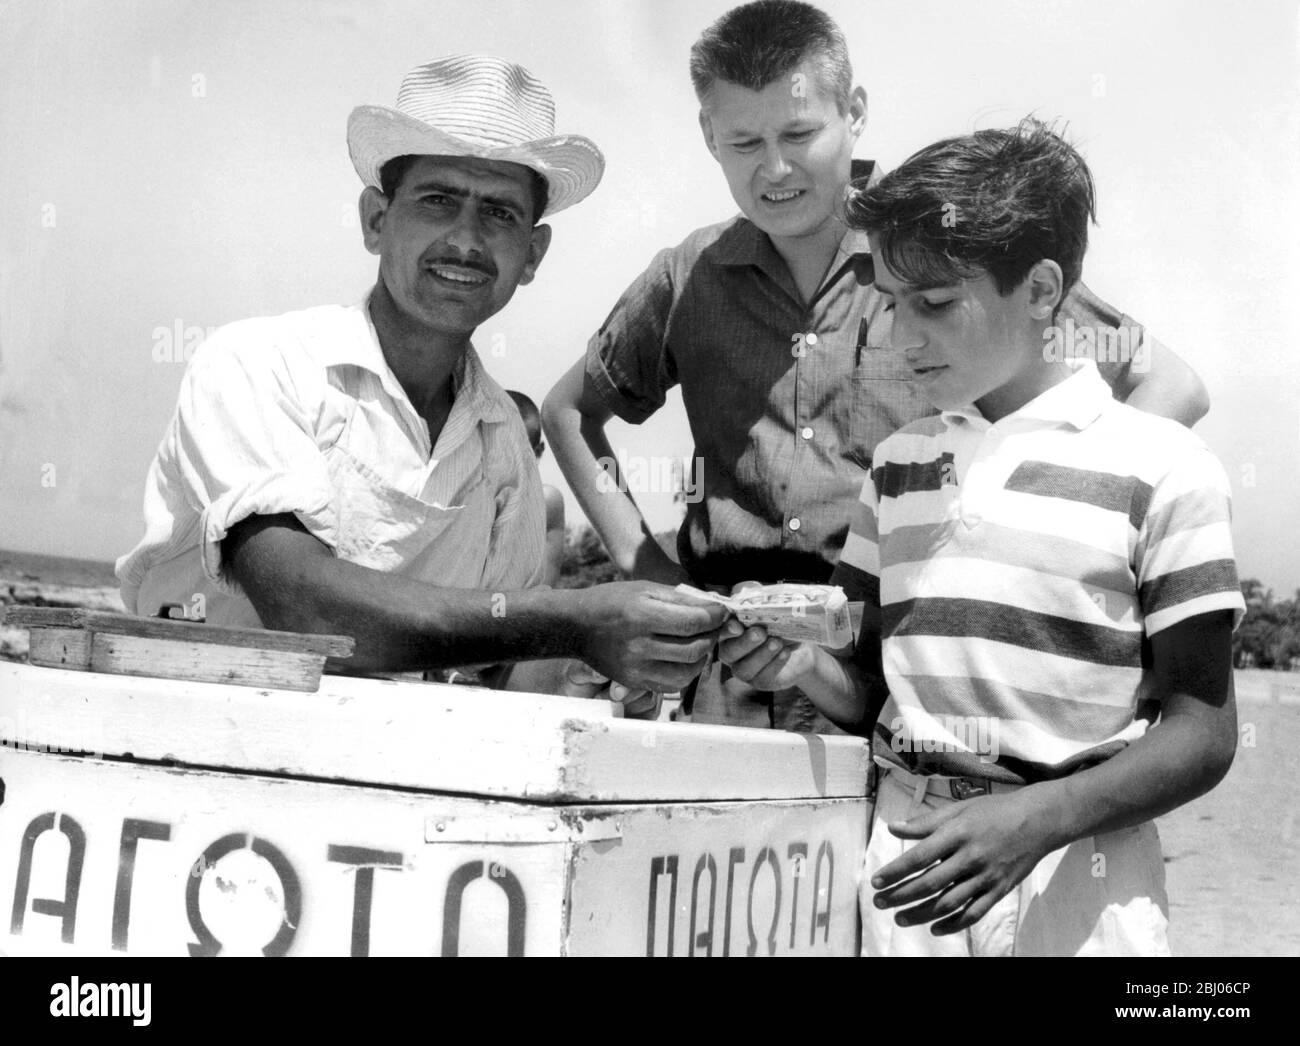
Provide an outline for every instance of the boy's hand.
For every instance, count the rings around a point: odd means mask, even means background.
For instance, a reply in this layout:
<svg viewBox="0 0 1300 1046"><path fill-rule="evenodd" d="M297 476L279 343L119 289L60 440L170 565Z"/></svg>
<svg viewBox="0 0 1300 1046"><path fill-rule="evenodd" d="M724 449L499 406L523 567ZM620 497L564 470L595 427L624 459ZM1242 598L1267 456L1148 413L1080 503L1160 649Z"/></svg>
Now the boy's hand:
<svg viewBox="0 0 1300 1046"><path fill-rule="evenodd" d="M605 699L621 706L623 718L656 719L661 709L663 696L661 692L646 690L634 690L612 680L578 660L572 659L566 663L562 673L559 693L565 696L589 699Z"/></svg>
<svg viewBox="0 0 1300 1046"><path fill-rule="evenodd" d="M1058 846L1043 828L1043 802L1032 785L1010 794L982 796L954 803L905 821L888 824L889 831L898 838L922 840L902 856L881 868L870 882L879 891L873 901L879 909L912 905L894 918L901 927L932 922L931 932L937 936L960 932L974 924L1027 876L1039 861Z"/></svg>
<svg viewBox="0 0 1300 1046"><path fill-rule="evenodd" d="M719 659L730 666L735 676L763 691L774 691L798 685L798 681L813 669L815 652L811 644L790 642L777 637L770 637L762 626L753 626L747 629L732 616L720 630Z"/></svg>
<svg viewBox="0 0 1300 1046"><path fill-rule="evenodd" d="M663 692L648 690L634 690L613 681L609 686L608 699L621 706L624 719L654 720L658 718L662 707Z"/></svg>
<svg viewBox="0 0 1300 1046"><path fill-rule="evenodd" d="M564 664L557 693L563 696L590 699L604 696L611 685L608 677L577 659L570 659Z"/></svg>

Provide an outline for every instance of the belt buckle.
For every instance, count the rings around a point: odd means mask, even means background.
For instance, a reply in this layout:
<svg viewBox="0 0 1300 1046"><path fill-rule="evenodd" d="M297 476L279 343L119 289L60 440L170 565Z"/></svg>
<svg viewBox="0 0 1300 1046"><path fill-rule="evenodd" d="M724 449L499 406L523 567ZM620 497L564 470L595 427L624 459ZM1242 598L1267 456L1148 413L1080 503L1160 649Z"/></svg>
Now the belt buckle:
<svg viewBox="0 0 1300 1046"><path fill-rule="evenodd" d="M950 794L954 800L960 801L978 796L991 794L990 782L964 777L950 779L949 784Z"/></svg>

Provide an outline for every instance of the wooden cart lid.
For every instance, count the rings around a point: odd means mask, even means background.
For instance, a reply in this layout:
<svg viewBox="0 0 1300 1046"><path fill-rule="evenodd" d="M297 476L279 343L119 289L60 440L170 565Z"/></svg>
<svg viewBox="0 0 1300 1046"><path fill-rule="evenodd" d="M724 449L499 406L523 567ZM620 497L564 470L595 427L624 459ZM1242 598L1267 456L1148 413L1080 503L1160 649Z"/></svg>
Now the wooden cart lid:
<svg viewBox="0 0 1300 1046"><path fill-rule="evenodd" d="M431 684L325 676L316 694L137 676L118 676L0 663L0 739L46 749L87 751L113 757L228 770L549 803L789 800L865 796L870 751L865 740L717 726L614 719L610 703Z"/></svg>
<svg viewBox="0 0 1300 1046"><path fill-rule="evenodd" d="M3 617L4 624L19 627L60 627L154 639L173 640L180 637L188 642L340 657L351 656L355 641L347 636L319 635L258 629L232 628L173 619L154 618L85 609L22 606L9 608Z"/></svg>
<svg viewBox="0 0 1300 1046"><path fill-rule="evenodd" d="M327 657L344 658L352 655L355 640L345 636L316 635L258 629L221 627L193 621L155 618L71 608L14 607L0 617L6 624L30 629L29 663L43 667L119 675L137 675L247 686L316 691Z"/></svg>

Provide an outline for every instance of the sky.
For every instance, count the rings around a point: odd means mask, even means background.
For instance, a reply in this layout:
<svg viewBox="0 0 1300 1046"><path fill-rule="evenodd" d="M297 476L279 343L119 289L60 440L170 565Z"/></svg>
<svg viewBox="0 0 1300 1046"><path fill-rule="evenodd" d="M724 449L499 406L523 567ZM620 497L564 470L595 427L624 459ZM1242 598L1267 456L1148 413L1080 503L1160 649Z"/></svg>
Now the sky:
<svg viewBox="0 0 1300 1046"><path fill-rule="evenodd" d="M585 202L555 217L553 246L538 274L474 339L490 373L540 402L655 252L737 211L701 139L686 64L691 42L732 3L712 0L417 0L0 0L0 548L112 560L140 539L143 478L173 409L187 351L214 327L242 318L361 298L375 278L375 260L363 250L355 209L361 185L346 155L345 120L356 104L392 104L405 71L440 54L486 50L524 64L556 98L558 131L592 137L608 161L603 185ZM843 26L870 114L857 154L891 167L936 138L1015 123L1028 112L1063 123L1096 175L1100 211L1083 276L1094 291L1146 325L1196 369L1211 392L1212 412L1196 428L1222 461L1232 484L1239 570L1288 596L1300 587L1300 376L1292 327L1300 293L1300 10L1298 1L1110 0L829 0L821 5ZM678 395L642 427L610 423L611 442L633 456L690 456L689 433ZM667 490L638 496L654 529L672 529L679 517ZM581 518L549 451L541 464L543 480L565 489L571 521Z"/></svg>

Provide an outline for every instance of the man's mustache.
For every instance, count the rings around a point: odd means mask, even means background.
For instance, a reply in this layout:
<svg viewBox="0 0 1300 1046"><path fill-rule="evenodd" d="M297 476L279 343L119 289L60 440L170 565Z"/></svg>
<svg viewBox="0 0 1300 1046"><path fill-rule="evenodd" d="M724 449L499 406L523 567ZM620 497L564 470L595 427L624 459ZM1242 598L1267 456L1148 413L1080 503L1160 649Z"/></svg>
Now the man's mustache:
<svg viewBox="0 0 1300 1046"><path fill-rule="evenodd" d="M493 264L466 259L444 256L423 262L426 268L442 266L459 268L478 272L494 279L498 273L496 268Z"/></svg>

